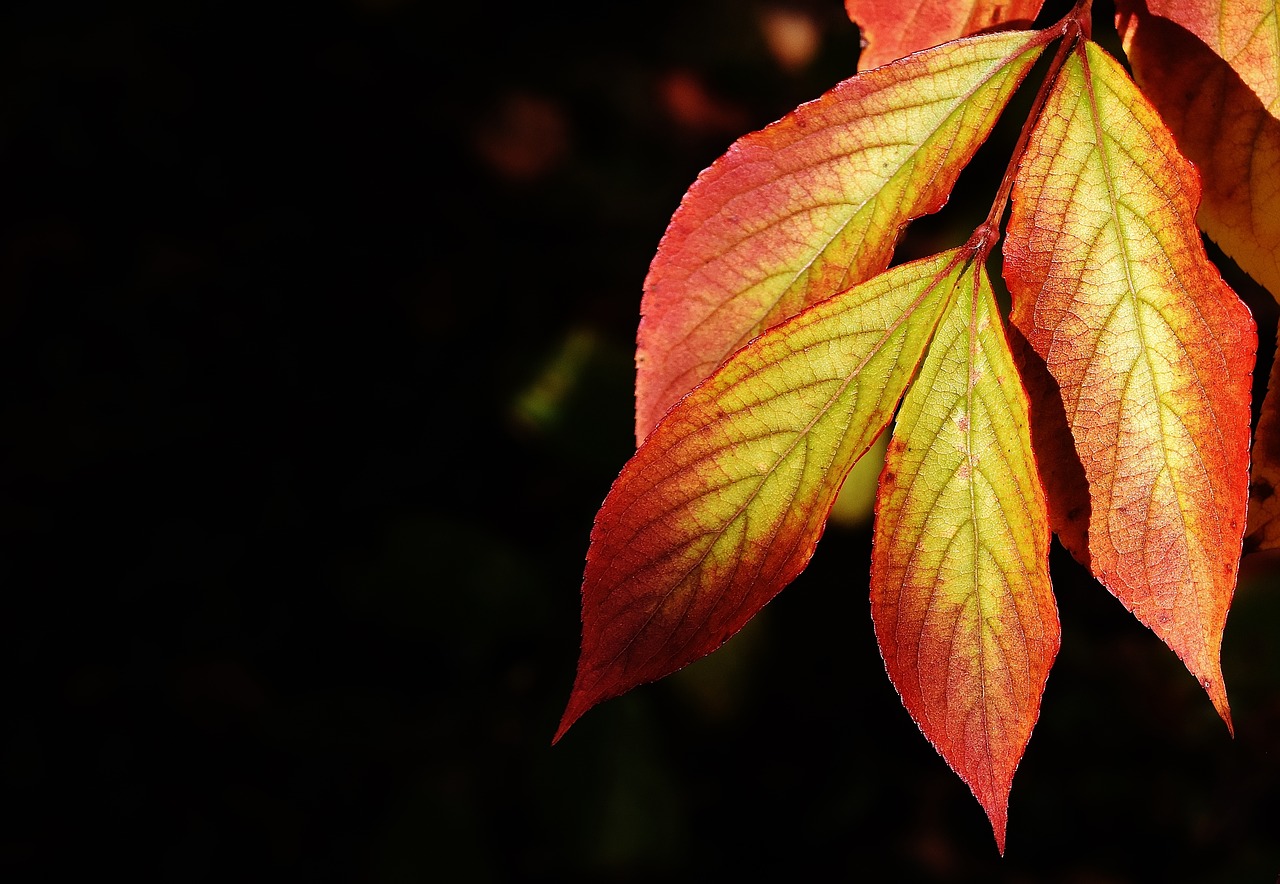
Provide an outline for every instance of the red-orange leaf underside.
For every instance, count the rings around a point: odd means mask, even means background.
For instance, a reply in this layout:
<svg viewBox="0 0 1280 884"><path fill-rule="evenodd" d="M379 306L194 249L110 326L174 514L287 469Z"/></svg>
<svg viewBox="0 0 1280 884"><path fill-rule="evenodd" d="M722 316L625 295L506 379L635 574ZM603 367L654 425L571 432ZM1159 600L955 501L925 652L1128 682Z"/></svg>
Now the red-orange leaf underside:
<svg viewBox="0 0 1280 884"><path fill-rule="evenodd" d="M1280 100L1269 109L1237 72L1194 35L1173 22L1139 10L1118 16L1121 35L1136 79L1174 135L1181 153L1195 164L1203 180L1204 194L1197 218L1201 226L1228 255L1280 300L1280 119L1276 119ZM1280 78L1280 69L1272 69L1271 78Z"/></svg>
<svg viewBox="0 0 1280 884"><path fill-rule="evenodd" d="M1275 115L1280 115L1280 4L1275 0L1145 0L1141 3L1130 0L1121 0L1116 6L1123 12L1142 12L1171 21L1195 35L1210 49L1233 68L1245 84L1255 92L1262 104Z"/></svg>
<svg viewBox="0 0 1280 884"><path fill-rule="evenodd" d="M1250 553L1280 549L1280 358L1273 362L1258 423L1252 453L1253 459L1245 550Z"/></svg>

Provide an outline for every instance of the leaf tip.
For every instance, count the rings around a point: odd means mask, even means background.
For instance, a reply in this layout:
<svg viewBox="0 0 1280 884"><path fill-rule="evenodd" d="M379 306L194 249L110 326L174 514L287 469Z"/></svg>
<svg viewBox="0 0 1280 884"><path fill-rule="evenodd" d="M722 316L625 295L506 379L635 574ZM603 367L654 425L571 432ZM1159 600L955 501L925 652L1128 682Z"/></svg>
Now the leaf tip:
<svg viewBox="0 0 1280 884"><path fill-rule="evenodd" d="M1215 708L1228 730L1230 736L1234 739L1234 728L1226 694L1224 679L1219 672L1214 678L1202 680L1202 684Z"/></svg>
<svg viewBox="0 0 1280 884"><path fill-rule="evenodd" d="M1234 727L1227 696L1225 681L1217 655L1213 654L1209 659L1197 661L1187 658L1183 661L1207 695L1214 708L1226 726L1230 736L1234 739ZM1177 649L1181 657L1183 650Z"/></svg>
<svg viewBox="0 0 1280 884"><path fill-rule="evenodd" d="M1005 792L1005 798L997 798L993 795L990 803L985 800L979 800L982 805L982 809L987 812L987 818L991 823L991 832L996 838L996 849L1000 852L1000 856L1005 856L1005 831L1009 823L1009 793Z"/></svg>
<svg viewBox="0 0 1280 884"><path fill-rule="evenodd" d="M552 746L556 745L578 719L596 702L586 697L580 689L575 686L556 731L551 742Z"/></svg>
<svg viewBox="0 0 1280 884"><path fill-rule="evenodd" d="M1008 805L1011 783L1011 778L1003 790L997 787L983 795L970 784L972 790L986 814L991 825L999 854L1003 858L1006 847L1006 835L1008 815Z"/></svg>
<svg viewBox="0 0 1280 884"><path fill-rule="evenodd" d="M599 678L595 678L595 684L589 684L589 679L585 677L581 659L577 676L573 681L573 689L568 696L568 701L561 716L561 722L556 729L556 736L552 737L552 746L556 745L574 724L593 706L613 695L610 691L599 691Z"/></svg>

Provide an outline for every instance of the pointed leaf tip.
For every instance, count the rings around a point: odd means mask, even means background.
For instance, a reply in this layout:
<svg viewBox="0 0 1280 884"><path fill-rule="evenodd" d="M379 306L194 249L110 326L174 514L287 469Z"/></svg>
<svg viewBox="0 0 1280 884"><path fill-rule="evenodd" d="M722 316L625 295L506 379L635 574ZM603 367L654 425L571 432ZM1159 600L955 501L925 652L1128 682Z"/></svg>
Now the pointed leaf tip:
<svg viewBox="0 0 1280 884"><path fill-rule="evenodd" d="M1220 717L1226 726L1230 736L1234 739L1234 726L1227 700L1224 682L1220 672L1217 682L1203 685Z"/></svg>
<svg viewBox="0 0 1280 884"><path fill-rule="evenodd" d="M589 708L599 700L585 700L576 683L551 742L553 746L557 744L572 726Z"/></svg>

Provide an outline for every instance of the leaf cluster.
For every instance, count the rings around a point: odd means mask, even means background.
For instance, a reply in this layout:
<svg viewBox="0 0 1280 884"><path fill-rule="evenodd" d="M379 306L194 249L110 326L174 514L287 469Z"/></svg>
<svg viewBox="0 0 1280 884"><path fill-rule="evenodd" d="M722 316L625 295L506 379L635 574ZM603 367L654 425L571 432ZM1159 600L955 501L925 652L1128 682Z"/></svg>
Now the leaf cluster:
<svg viewBox="0 0 1280 884"><path fill-rule="evenodd" d="M1275 3L1120 2L1115 24L1132 72L1092 40L1090 0L1082 0L1060 21L1036 30L1039 1L949 3L846 0L867 45L859 73L764 129L741 138L692 185L671 221L646 278L637 347L636 452L611 488L594 525L583 584L583 641L577 676L556 740L592 705L675 671L723 644L807 566L849 471L892 425L876 497L870 604L884 665L910 716L983 805L1003 853L1011 781L1032 732L1061 636L1047 560L1051 533L1181 659L1231 728L1219 652L1243 550L1280 547L1280 419L1271 396L1263 403L1250 484L1251 394L1257 335L1252 315L1204 252L1202 230L1271 292L1280 294L1280 20ZM890 267L903 230L914 219L937 211L1038 61L1046 70L987 217L963 245ZM998 241L1012 309L1002 317L986 265Z"/></svg>

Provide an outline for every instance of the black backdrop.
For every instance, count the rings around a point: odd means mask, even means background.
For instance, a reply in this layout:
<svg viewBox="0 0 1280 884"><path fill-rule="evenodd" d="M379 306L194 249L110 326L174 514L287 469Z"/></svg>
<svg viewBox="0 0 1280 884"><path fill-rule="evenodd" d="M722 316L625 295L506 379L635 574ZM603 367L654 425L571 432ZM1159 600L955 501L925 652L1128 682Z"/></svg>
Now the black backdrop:
<svg viewBox="0 0 1280 884"><path fill-rule="evenodd" d="M554 750L548 744L571 683L578 639L578 588L591 518L630 450L631 355L642 277L665 224L687 184L733 140L852 74L859 37L835 0L772 5L714 0L589 8L367 0L296 5L134 2L110 4L7 3L0 15L0 605L5 665L0 734L0 873L8 880L58 880L85 868L166 880L501 881L723 880L754 871L836 880L1066 882L1273 881L1280 870L1280 646L1280 604L1267 562L1249 569L1228 627L1224 663L1238 731L1234 742L1175 658L1056 549L1053 564L1065 635L1036 732L1014 785L1007 857L998 859L982 811L908 720L883 672L868 619L868 530L831 527L810 569L724 650L674 677L593 709ZM968 175L942 218L918 226L909 244L963 236L985 212L991 183ZM790 68L768 50L762 24L781 8L807 16L821 40L808 61ZM1228 267L1267 331L1275 319L1270 300ZM1001 129L975 175L1001 169L1010 133Z"/></svg>

